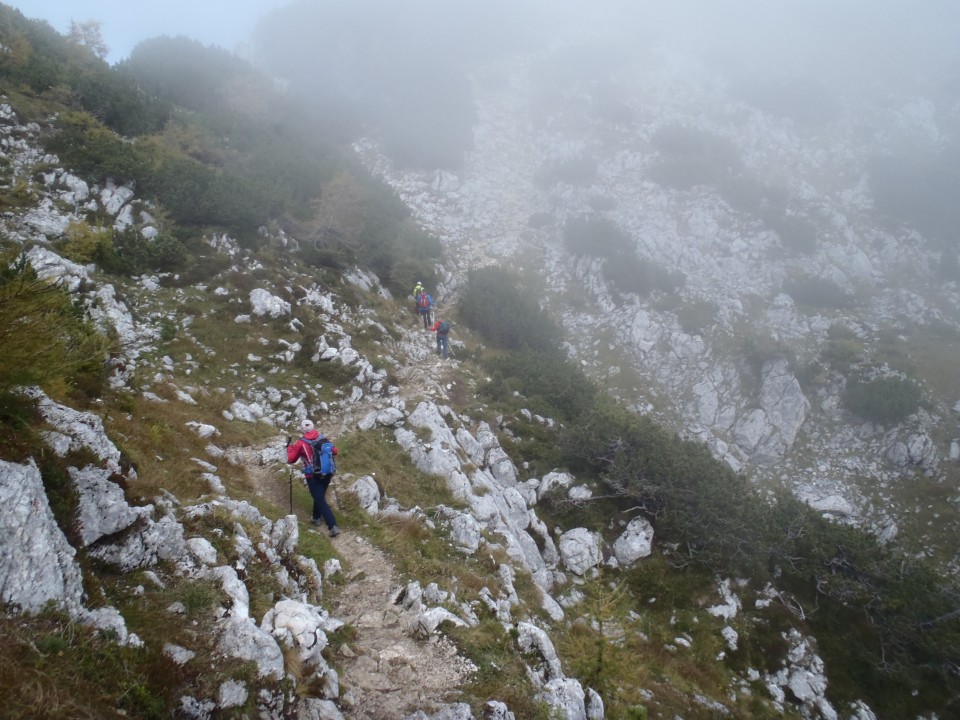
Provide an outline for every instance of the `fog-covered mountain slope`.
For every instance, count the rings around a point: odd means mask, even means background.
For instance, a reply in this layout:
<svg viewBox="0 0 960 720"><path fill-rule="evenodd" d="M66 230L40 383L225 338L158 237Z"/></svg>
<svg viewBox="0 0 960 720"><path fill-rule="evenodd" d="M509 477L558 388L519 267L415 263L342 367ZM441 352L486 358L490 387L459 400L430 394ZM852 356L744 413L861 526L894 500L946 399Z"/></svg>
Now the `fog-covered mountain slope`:
<svg viewBox="0 0 960 720"><path fill-rule="evenodd" d="M750 102L730 74L661 48L610 68L605 82L564 74L581 49L573 42L551 53L477 68L474 77L478 116L473 147L459 173L399 172L368 143L357 146L371 167L393 185L426 225L444 239L460 272L505 258L542 292L542 303L564 322L570 352L619 397L705 443L732 467L759 479L788 483L800 497L838 519L865 523L886 541L907 526L909 544L953 564L957 505L958 323L960 304L956 276L942 271L956 262L957 248L892 217L883 203L879 161L907 146L929 153L955 145L956 107L918 93L900 93L872 106L831 96L827 83L791 108L777 107L775 93ZM909 378L920 386L923 402L902 418L872 421L845 401L848 383L879 377ZM628 239L627 279L612 272L620 260L609 247L611 227ZM829 119L807 121L800 109L814 113L816 103L832 106ZM583 240L571 235L587 217Z"/></svg>
<svg viewBox="0 0 960 720"><path fill-rule="evenodd" d="M458 46L458 14L425 1L368 17L369 5L295 3L268 23L276 43L291 20L311 42L342 28L316 97L299 97L312 67L274 83L240 58L182 37L147 41L122 65L108 68L91 48L1 4L0 242L0 685L6 689L3 717L380 718L409 720L666 718L945 718L956 705L959 625L951 539L956 496L951 424L955 289L942 228L950 212L923 223L914 193L896 203L883 150L895 127L920 144L934 127L946 143L954 106L882 115L870 131L815 87L797 109L772 89L738 86L730 64L701 65L644 37L637 53L612 53L585 22L571 43L552 34L578 14L574 4L552 4L538 41L504 31L495 52L479 41ZM340 533L311 520L311 497L285 452L307 417L338 444L337 471L328 494ZM437 101L401 51L420 36L436 30L451 57L437 86L475 104L418 127L378 124L419 117L400 97ZM426 283L451 330L451 358L444 358L407 294L417 280ZM465 126L475 139L458 172L401 168L456 159ZM366 54L387 18L405 30ZM513 9L493 2L478 29ZM390 93L365 94L385 77L397 81ZM925 270L944 282L942 293L921 280ZM289 43L296 65L308 49Z"/></svg>

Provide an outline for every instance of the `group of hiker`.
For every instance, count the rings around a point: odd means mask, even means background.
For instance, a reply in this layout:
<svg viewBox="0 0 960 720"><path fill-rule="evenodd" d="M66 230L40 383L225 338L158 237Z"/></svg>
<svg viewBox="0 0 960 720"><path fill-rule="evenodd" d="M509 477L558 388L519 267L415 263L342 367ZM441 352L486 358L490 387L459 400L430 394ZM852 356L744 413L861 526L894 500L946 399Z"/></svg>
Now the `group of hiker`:
<svg viewBox="0 0 960 720"><path fill-rule="evenodd" d="M413 292L415 303L415 309L423 320L424 329L436 333L437 354L441 355L446 360L449 356L449 322L438 318L432 318L432 313L434 302L433 298L426 290L422 283L418 281L415 286Z"/></svg>
<svg viewBox="0 0 960 720"><path fill-rule="evenodd" d="M340 534L335 517L326 499L326 493L336 471L335 458L338 454L338 448L323 434L318 431L311 420L305 419L298 425L301 437L295 442L288 436L286 445L287 463L292 465L302 460L304 478L313 500L311 524L317 526L324 522L332 539ZM436 332L437 353L447 360L449 354L449 322L432 316L434 301L421 282L417 282L413 292L416 312L421 316L425 330Z"/></svg>

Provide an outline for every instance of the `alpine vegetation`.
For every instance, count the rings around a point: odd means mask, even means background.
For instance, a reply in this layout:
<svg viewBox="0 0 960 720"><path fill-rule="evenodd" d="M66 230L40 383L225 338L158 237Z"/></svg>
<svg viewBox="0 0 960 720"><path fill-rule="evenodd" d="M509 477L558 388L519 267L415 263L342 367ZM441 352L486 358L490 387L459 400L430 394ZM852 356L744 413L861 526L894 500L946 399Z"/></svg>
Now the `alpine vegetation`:
<svg viewBox="0 0 960 720"><path fill-rule="evenodd" d="M960 691L960 586L957 575L960 296L948 204L957 107L933 44L925 83L862 89L840 71L829 81L799 73L812 59L793 36L797 75L747 73L752 46L719 43L701 24L719 15L618 4L585 14L569 3L492 3L487 13L429 2L292 3L263 16L243 56L181 36L145 39L121 63L107 65L97 23L78 25L67 35L0 4L0 673L5 717L511 719L936 718L954 715ZM817 3L787 11L797 27L843 13ZM751 9L743 33L771 21L767 7Z"/></svg>

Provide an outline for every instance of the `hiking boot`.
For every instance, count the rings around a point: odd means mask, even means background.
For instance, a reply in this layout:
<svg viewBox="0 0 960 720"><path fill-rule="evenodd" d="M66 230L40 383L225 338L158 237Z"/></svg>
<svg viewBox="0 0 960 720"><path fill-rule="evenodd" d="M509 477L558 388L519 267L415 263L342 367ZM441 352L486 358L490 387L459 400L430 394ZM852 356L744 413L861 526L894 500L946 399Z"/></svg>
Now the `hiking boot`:
<svg viewBox="0 0 960 720"><path fill-rule="evenodd" d="M320 521L322 520L317 518L313 518L310 520L310 524L316 526L320 525L322 521Z"/></svg>
<svg viewBox="0 0 960 720"><path fill-rule="evenodd" d="M337 536L341 533L340 529L337 526L333 526L330 530L328 535L332 538Z"/></svg>

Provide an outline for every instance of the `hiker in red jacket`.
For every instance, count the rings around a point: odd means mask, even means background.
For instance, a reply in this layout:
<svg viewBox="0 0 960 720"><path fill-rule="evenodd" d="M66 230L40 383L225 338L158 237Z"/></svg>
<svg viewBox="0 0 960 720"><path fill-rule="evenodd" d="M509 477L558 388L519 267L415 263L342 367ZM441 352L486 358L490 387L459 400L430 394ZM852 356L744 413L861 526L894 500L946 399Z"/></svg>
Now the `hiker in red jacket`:
<svg viewBox="0 0 960 720"><path fill-rule="evenodd" d="M333 457L338 454L338 449L325 437L316 430L312 421L306 419L301 422L299 428L303 436L291 444L289 437L286 448L288 464L293 464L302 458L304 465L305 479L313 499L312 524L319 525L321 521L325 522L329 530L330 537L335 537L340 534L334 515L324 496L335 473Z"/></svg>

